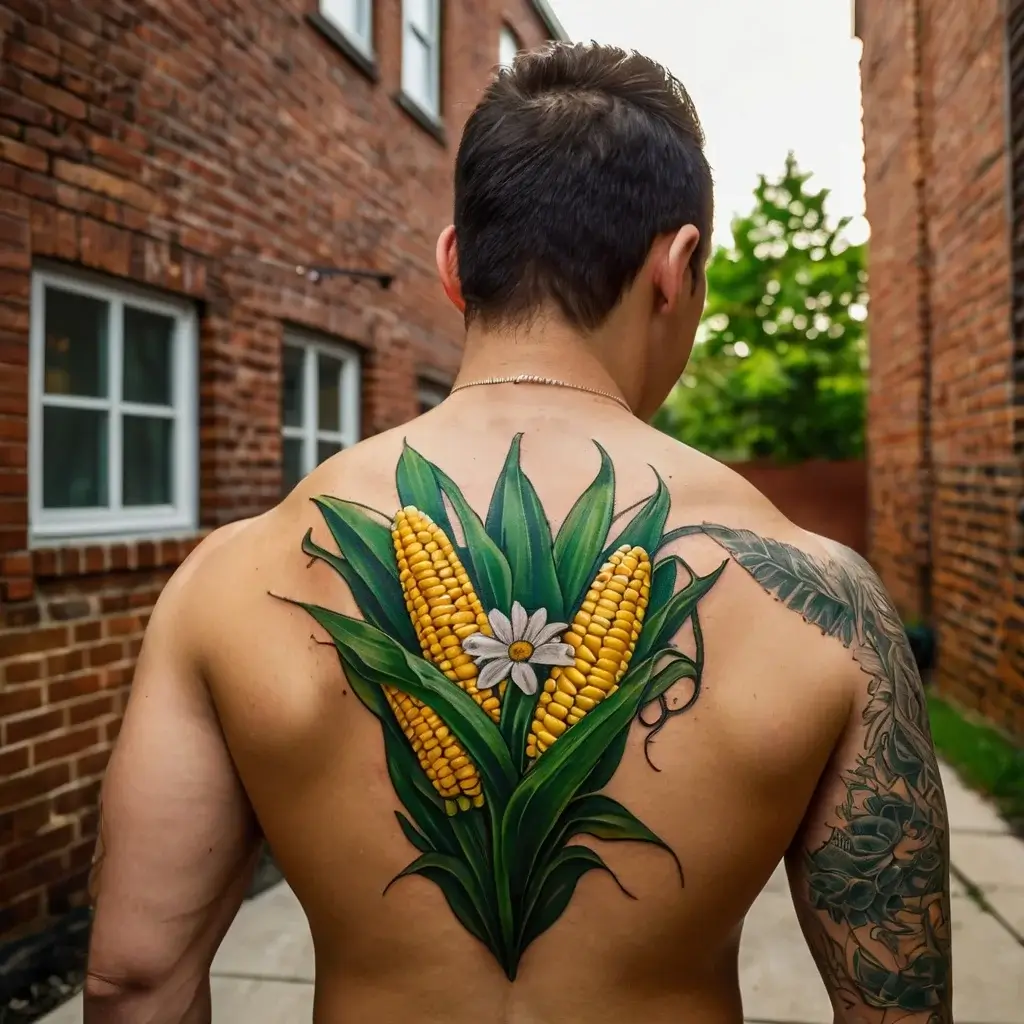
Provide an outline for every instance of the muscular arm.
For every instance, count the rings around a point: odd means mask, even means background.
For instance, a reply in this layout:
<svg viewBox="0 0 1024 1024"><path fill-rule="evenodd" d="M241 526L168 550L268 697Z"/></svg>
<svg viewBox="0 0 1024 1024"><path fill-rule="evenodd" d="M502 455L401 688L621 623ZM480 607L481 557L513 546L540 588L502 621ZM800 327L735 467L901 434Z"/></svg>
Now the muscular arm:
<svg viewBox="0 0 1024 1024"><path fill-rule="evenodd" d="M945 801L931 737L921 681L901 623L877 575L858 555L828 541L823 552L814 552L727 527L705 526L705 531L725 547L770 594L851 650L851 717L844 738L832 758L787 859L792 892L803 930L830 994L837 1024L947 1024L952 1022L948 831Z"/></svg>
<svg viewBox="0 0 1024 1024"><path fill-rule="evenodd" d="M944 797L931 739L921 682L901 624L877 576L857 555L835 545L831 562L823 567L836 580L836 591L849 596L855 633L851 646L860 670L848 731L820 785L802 831L786 860L800 922L833 1001L837 1021L938 1024L951 1021L948 829Z"/></svg>
<svg viewBox="0 0 1024 1024"><path fill-rule="evenodd" d="M206 688L195 666L191 624L201 598L193 574L204 553L201 547L164 589L148 627L122 729L104 782L100 818L100 835L91 887L95 905L85 997L85 1024L146 1021L150 1024L202 1024L210 1019L209 970L212 958L242 899L252 869L257 837L253 816L227 750Z"/></svg>

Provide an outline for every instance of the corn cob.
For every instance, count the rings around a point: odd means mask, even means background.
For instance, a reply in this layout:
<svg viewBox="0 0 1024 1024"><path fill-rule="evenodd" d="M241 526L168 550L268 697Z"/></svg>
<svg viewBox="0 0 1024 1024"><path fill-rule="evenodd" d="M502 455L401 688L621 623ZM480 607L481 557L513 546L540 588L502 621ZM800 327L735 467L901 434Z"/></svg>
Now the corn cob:
<svg viewBox="0 0 1024 1024"><path fill-rule="evenodd" d="M425 514L410 506L396 514L392 532L400 578L409 613L425 657L439 668L445 676L468 693L495 722L500 716L500 699L494 692L479 691L475 685L479 669L461 647L461 640L477 632L491 633L487 617L465 570L449 539ZM450 814L483 804L482 788L477 768L434 710L394 687L385 687L385 693L399 723Z"/></svg>
<svg viewBox="0 0 1024 1024"><path fill-rule="evenodd" d="M527 742L527 754L530 759L536 758L556 742L557 738L616 690L627 669L640 633L650 594L651 563L647 553L640 547L623 546L602 566L563 640L575 651L575 664L571 667L555 666L540 696Z"/></svg>
<svg viewBox="0 0 1024 1024"><path fill-rule="evenodd" d="M449 678L464 690L497 722L500 716L500 699L493 691L479 691L475 684L479 671L471 656L463 652L461 642L478 631L491 636L491 629L483 607L464 568L449 539L425 514L410 506L396 514L393 534L399 571L408 610L425 656Z"/></svg>

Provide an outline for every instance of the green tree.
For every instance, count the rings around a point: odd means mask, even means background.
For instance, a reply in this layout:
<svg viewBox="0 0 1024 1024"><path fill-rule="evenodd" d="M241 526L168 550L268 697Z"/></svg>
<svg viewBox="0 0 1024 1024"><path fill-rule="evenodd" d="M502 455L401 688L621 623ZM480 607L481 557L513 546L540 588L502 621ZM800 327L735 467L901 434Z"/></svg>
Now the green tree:
<svg viewBox="0 0 1024 1024"><path fill-rule="evenodd" d="M813 458L844 459L863 454L866 393L866 297L865 245L852 245L843 237L850 217L830 226L825 207L829 190L808 190L809 173L801 172L791 152L782 177L772 182L761 176L751 213L733 220L733 247L717 247L708 265L709 297L698 340L687 369L653 422L658 428L715 457L730 460L762 458L788 463Z"/></svg>

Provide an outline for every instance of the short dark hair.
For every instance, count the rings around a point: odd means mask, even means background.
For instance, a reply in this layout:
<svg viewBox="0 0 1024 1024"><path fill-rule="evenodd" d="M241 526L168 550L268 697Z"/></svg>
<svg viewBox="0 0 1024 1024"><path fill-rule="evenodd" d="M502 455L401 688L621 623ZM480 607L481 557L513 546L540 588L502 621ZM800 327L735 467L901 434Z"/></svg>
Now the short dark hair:
<svg viewBox="0 0 1024 1024"><path fill-rule="evenodd" d="M701 126L689 95L679 81L658 63L637 53L603 45L554 43L520 56L493 79L466 124L455 166L454 218L467 323L477 319L492 325L522 321L552 302L573 327L594 330L608 317L640 270L656 238L692 222L700 230L701 242L692 262L695 283L705 270L713 212L713 189Z"/></svg>

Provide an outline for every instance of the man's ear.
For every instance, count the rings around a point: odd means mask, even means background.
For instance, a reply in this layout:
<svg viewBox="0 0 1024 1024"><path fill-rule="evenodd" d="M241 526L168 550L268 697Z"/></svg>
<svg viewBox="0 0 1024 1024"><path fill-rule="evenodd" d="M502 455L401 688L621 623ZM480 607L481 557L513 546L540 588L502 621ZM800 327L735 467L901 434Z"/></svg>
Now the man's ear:
<svg viewBox="0 0 1024 1024"><path fill-rule="evenodd" d="M700 231L693 225L686 225L668 239L667 243L655 265L653 281L659 293L658 312L668 313L673 311L678 303L692 293L692 288L686 289L687 283L695 284L691 277L693 273L692 260L700 241Z"/></svg>
<svg viewBox="0 0 1024 1024"><path fill-rule="evenodd" d="M459 275L458 256L455 230L453 225L449 225L441 233L438 239L435 256L439 277L446 296L461 313L465 313L465 302L462 291Z"/></svg>

